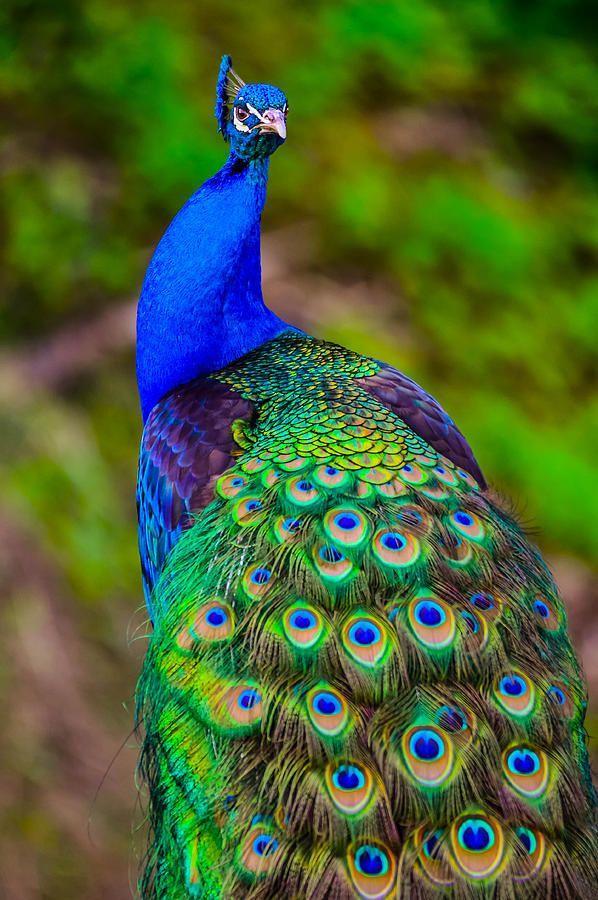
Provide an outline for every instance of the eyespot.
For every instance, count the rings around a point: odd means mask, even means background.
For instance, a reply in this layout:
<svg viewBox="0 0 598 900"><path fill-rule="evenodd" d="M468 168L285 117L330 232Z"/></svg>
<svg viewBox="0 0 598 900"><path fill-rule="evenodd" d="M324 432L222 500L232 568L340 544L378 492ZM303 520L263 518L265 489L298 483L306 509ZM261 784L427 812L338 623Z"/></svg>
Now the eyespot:
<svg viewBox="0 0 598 900"><path fill-rule="evenodd" d="M390 850L380 842L370 842L351 847L348 852L347 861L350 875L356 890L360 897L370 900L378 900L387 896L393 889L396 877L396 860Z"/></svg>
<svg viewBox="0 0 598 900"><path fill-rule="evenodd" d="M467 566L471 560L473 555L472 547L470 543L462 539L457 533L450 535L450 541L441 536L439 546L439 551L449 563L451 566L459 568Z"/></svg>
<svg viewBox="0 0 598 900"><path fill-rule="evenodd" d="M469 540L478 542L483 540L485 533L484 528L478 516L470 512L461 509L452 513L449 518L451 524L460 534Z"/></svg>
<svg viewBox="0 0 598 900"><path fill-rule="evenodd" d="M495 687L495 696L502 708L507 712L518 717L528 715L534 706L535 698L535 690L531 681L522 672L511 672L500 677Z"/></svg>
<svg viewBox="0 0 598 900"><path fill-rule="evenodd" d="M316 468L313 474L314 481L318 484L331 489L348 488L352 482L352 477L348 471L339 469L330 465L323 465Z"/></svg>
<svg viewBox="0 0 598 900"><path fill-rule="evenodd" d="M241 845L239 854L241 863L244 868L256 876L263 876L269 873L276 864L280 856L281 850L280 842L268 820L261 817L255 817L259 820L251 827Z"/></svg>
<svg viewBox="0 0 598 900"><path fill-rule="evenodd" d="M319 573L324 579L330 583L340 583L353 573L353 564L351 560L335 546L331 544L326 544L315 548L314 547L313 556L316 567Z"/></svg>
<svg viewBox="0 0 598 900"><path fill-rule="evenodd" d="M356 815L364 810L368 805L372 797L374 786L373 777L369 770L359 763L348 762L338 765L333 763L328 766L326 772L326 786L335 806L342 812L348 815Z"/></svg>
<svg viewBox="0 0 598 900"><path fill-rule="evenodd" d="M429 787L435 787L440 785L449 777L454 765L454 751L450 738L443 736L439 729L432 727L422 727L418 726L408 730L404 735L401 742L403 758L408 771L414 780L420 784Z"/></svg>
<svg viewBox="0 0 598 900"><path fill-rule="evenodd" d="M468 472L460 468L456 470L458 477L472 488L479 491L479 486L477 482Z"/></svg>
<svg viewBox="0 0 598 900"><path fill-rule="evenodd" d="M248 484L248 480L243 476L237 473L232 473L221 476L216 483L216 492L225 499L229 499L239 494Z"/></svg>
<svg viewBox="0 0 598 900"><path fill-rule="evenodd" d="M294 516L279 516L276 521L273 528L273 537L278 543L282 543L295 539L301 530L302 524L301 519Z"/></svg>
<svg viewBox="0 0 598 900"><path fill-rule="evenodd" d="M548 698L555 709L562 715L568 718L574 714L575 708L572 700L568 692L562 683L556 683L548 687L547 694Z"/></svg>
<svg viewBox="0 0 598 900"><path fill-rule="evenodd" d="M421 488L421 491L424 496L436 501L441 501L446 499L449 495L449 491L440 484L432 484Z"/></svg>
<svg viewBox="0 0 598 900"><path fill-rule="evenodd" d="M515 828L516 852L514 858L514 877L516 881L524 881L537 874L542 867L547 855L547 846L545 837L540 831L523 826Z"/></svg>
<svg viewBox="0 0 598 900"><path fill-rule="evenodd" d="M298 476L289 480L286 485L286 496L297 506L303 508L310 508L319 503L321 498L320 493L315 485L310 479L303 476Z"/></svg>
<svg viewBox="0 0 598 900"><path fill-rule="evenodd" d="M178 642L182 649L189 649L196 641L216 642L228 639L232 636L234 629L234 615L232 610L228 605L219 600L212 600L200 606L190 628L184 630L179 634Z"/></svg>
<svg viewBox="0 0 598 900"><path fill-rule="evenodd" d="M408 463L398 470L398 476L403 482L414 485L419 485L425 483L428 479L427 473L418 465L414 463Z"/></svg>
<svg viewBox="0 0 598 900"><path fill-rule="evenodd" d="M494 607L494 600L491 594L477 593L470 598L470 602L479 610L486 611Z"/></svg>
<svg viewBox="0 0 598 900"><path fill-rule="evenodd" d="M505 845L503 832L498 822L494 819L484 815L476 815L461 817L451 826L451 848L456 862L460 870L468 877L475 880L486 878L495 873L505 861L504 849Z"/></svg>
<svg viewBox="0 0 598 900"><path fill-rule="evenodd" d="M443 845L444 834L441 830L429 831L420 826L413 835L414 846L419 848L417 863L420 869L434 885L447 886L452 884L454 880L450 866L446 859Z"/></svg>
<svg viewBox="0 0 598 900"><path fill-rule="evenodd" d="M449 486L453 486L457 484L458 480L454 472L441 464L437 464L432 470L438 479Z"/></svg>
<svg viewBox="0 0 598 900"><path fill-rule="evenodd" d="M560 627L559 618L552 602L543 597L536 597L533 602L533 610L539 625L545 630L550 631L557 631Z"/></svg>
<svg viewBox="0 0 598 900"><path fill-rule="evenodd" d="M349 710L346 702L339 692L328 686L324 688L314 688L307 694L307 709L310 720L318 732L324 736L336 736L345 730L349 722Z"/></svg>
<svg viewBox="0 0 598 900"><path fill-rule="evenodd" d="M431 531L432 525L432 521L430 515L419 506L412 504L407 504L400 507L396 517L398 522L404 527L408 529L412 529L419 534L427 534Z"/></svg>
<svg viewBox="0 0 598 900"><path fill-rule="evenodd" d="M314 647L322 638L324 631L321 614L314 608L306 604L299 604L286 611L283 617L283 628L285 635L291 644L300 649L308 649Z"/></svg>
<svg viewBox="0 0 598 900"><path fill-rule="evenodd" d="M469 726L467 718L464 712L459 707L445 705L440 708L436 715L436 722L440 728L450 733L458 733L467 730Z"/></svg>
<svg viewBox="0 0 598 900"><path fill-rule="evenodd" d="M534 749L526 745L517 745L507 749L503 755L503 772L509 784L520 794L528 798L538 797L544 793L547 787L549 771L548 760L543 751Z"/></svg>
<svg viewBox="0 0 598 900"><path fill-rule="evenodd" d="M367 536L368 524L364 515L358 509L351 507L342 508L338 507L328 511L324 518L324 528L328 536L342 546L352 547L359 546Z"/></svg>
<svg viewBox="0 0 598 900"><path fill-rule="evenodd" d="M257 525L263 519L265 514L260 496L250 496L237 501L234 506L232 512L233 520L240 526L244 527Z"/></svg>
<svg viewBox="0 0 598 900"><path fill-rule="evenodd" d="M549 689L549 694L555 703L561 706L564 706L566 702L566 696L562 689L557 686L551 686Z"/></svg>
<svg viewBox="0 0 598 900"><path fill-rule="evenodd" d="M263 703L261 691L255 683L247 682L227 688L224 693L220 705L221 723L233 726L251 726L257 724L261 718L263 709Z"/></svg>
<svg viewBox="0 0 598 900"><path fill-rule="evenodd" d="M381 529L375 535L373 541L373 551L375 555L384 565L394 568L401 568L411 565L416 562L420 554L420 545L417 539L409 533L396 530Z"/></svg>
<svg viewBox="0 0 598 900"><path fill-rule="evenodd" d="M488 628L485 620L469 609L460 610L460 616L466 627L465 642L466 640L466 648L470 650L474 648L479 652L486 645L488 638Z"/></svg>
<svg viewBox="0 0 598 900"><path fill-rule="evenodd" d="M442 649L450 645L454 639L456 628L454 613L448 604L436 597L418 597L411 601L408 611L408 618L412 631L421 643L432 649Z"/></svg>
<svg viewBox="0 0 598 900"><path fill-rule="evenodd" d="M388 637L384 625L373 618L365 615L355 615L348 618L343 627L341 635L343 645L348 654L357 662L366 667L373 668L382 662L386 658L389 647Z"/></svg>
<svg viewBox="0 0 598 900"><path fill-rule="evenodd" d="M270 586L273 580L271 570L265 566L260 564L256 564L249 567L244 575L242 584L245 592L249 597L259 597L266 593Z"/></svg>

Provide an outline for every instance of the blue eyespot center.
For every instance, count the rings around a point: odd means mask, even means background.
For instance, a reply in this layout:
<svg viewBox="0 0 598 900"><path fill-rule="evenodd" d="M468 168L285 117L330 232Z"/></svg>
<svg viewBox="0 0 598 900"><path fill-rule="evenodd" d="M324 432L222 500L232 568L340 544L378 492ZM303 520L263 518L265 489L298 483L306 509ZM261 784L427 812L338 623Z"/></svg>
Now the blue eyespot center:
<svg viewBox="0 0 598 900"><path fill-rule="evenodd" d="M209 611L206 617L206 621L213 627L218 627L224 624L228 618L225 610L219 607L215 607Z"/></svg>
<svg viewBox="0 0 598 900"><path fill-rule="evenodd" d="M423 626L432 628L441 626L446 620L446 614L444 610L440 605L433 601L420 601L415 608L415 617L417 622Z"/></svg>
<svg viewBox="0 0 598 900"><path fill-rule="evenodd" d="M242 709L251 710L257 704L261 702L261 696L259 692L253 689L247 689L240 694L238 698L238 704Z"/></svg>
<svg viewBox="0 0 598 900"><path fill-rule="evenodd" d="M269 581L271 577L271 573L268 569L264 568L257 568L252 572L251 576L251 580L254 584L261 585L265 584Z"/></svg>
<svg viewBox="0 0 598 900"><path fill-rule="evenodd" d="M483 611L485 611L494 607L494 601L492 595L487 594L483 593L475 593L470 599L470 601L474 606Z"/></svg>
<svg viewBox="0 0 598 900"><path fill-rule="evenodd" d="M361 620L352 625L349 631L349 637L352 642L361 646L369 646L379 640L381 636L380 629L372 623L365 620Z"/></svg>
<svg viewBox="0 0 598 900"><path fill-rule="evenodd" d="M344 560L344 556L337 548L332 545L325 545L319 549L319 555L322 560L327 563L336 563Z"/></svg>
<svg viewBox="0 0 598 900"><path fill-rule="evenodd" d="M261 501L257 500L251 500L246 503L246 510L249 512L261 509L262 505Z"/></svg>
<svg viewBox="0 0 598 900"><path fill-rule="evenodd" d="M555 685L554 685L549 688L549 695L552 700L559 705L565 705L566 701L566 696L562 689Z"/></svg>
<svg viewBox="0 0 598 900"><path fill-rule="evenodd" d="M467 721L463 712L455 707L444 706L440 709L437 718L438 725L445 730L454 733L463 730L467 727Z"/></svg>
<svg viewBox="0 0 598 900"><path fill-rule="evenodd" d="M342 530L347 530L345 531L354 530L359 524L359 519L355 514L344 512L336 515L334 519L335 525Z"/></svg>
<svg viewBox="0 0 598 900"><path fill-rule="evenodd" d="M474 524L474 520L472 516L467 513L463 511L457 511L454 515L455 522L465 527L470 527Z"/></svg>
<svg viewBox="0 0 598 900"><path fill-rule="evenodd" d="M520 827L516 829L516 835L520 843L525 849L528 854L531 855L535 852L537 845L537 841L536 837L532 831L524 827Z"/></svg>
<svg viewBox="0 0 598 900"><path fill-rule="evenodd" d="M245 483L245 479L241 477L237 476L238 477L234 477L231 481L231 486L236 487L240 487L244 485Z"/></svg>
<svg viewBox="0 0 598 900"><path fill-rule="evenodd" d="M271 835L264 833L255 838L253 845L253 849L256 855L263 857L268 856L275 852L278 849L279 843L277 839Z"/></svg>
<svg viewBox="0 0 598 900"><path fill-rule="evenodd" d="M462 619L463 618L467 625L469 630L474 634L478 632L480 628L480 624L476 618L470 611L465 610L461 612Z"/></svg>
<svg viewBox="0 0 598 900"><path fill-rule="evenodd" d="M293 517L288 517L284 519L283 526L285 530L293 532L297 531L301 526L301 520Z"/></svg>
<svg viewBox="0 0 598 900"><path fill-rule="evenodd" d="M444 467L440 466L436 466L435 468L434 466L434 471L438 474L442 475L446 474L446 470Z"/></svg>
<svg viewBox="0 0 598 900"><path fill-rule="evenodd" d="M362 771L357 766L346 764L338 767L333 775L333 782L336 787L344 791L354 791L363 787L365 783L365 778Z"/></svg>
<svg viewBox="0 0 598 900"><path fill-rule="evenodd" d="M413 471L413 467L411 465L407 464L403 466L402 471L405 472L410 473Z"/></svg>
<svg viewBox="0 0 598 900"><path fill-rule="evenodd" d="M326 716L336 715L342 711L342 705L339 699L334 695L328 692L319 692L313 699L313 706L319 714Z"/></svg>
<svg viewBox="0 0 598 900"><path fill-rule="evenodd" d="M550 618L551 613L549 608L546 603L541 600L536 600L533 605L534 609L538 614L541 618L546 619Z"/></svg>
<svg viewBox="0 0 598 900"><path fill-rule="evenodd" d="M389 863L386 854L378 848L370 845L364 845L357 850L355 857L355 861L358 871L362 874L368 877L376 877L386 873L388 871Z"/></svg>
<svg viewBox="0 0 598 900"><path fill-rule="evenodd" d="M308 492L314 489L314 485L310 482L306 480L302 480L297 483L297 489L302 492Z"/></svg>
<svg viewBox="0 0 598 900"><path fill-rule="evenodd" d="M438 854L440 839L442 835L442 831L435 831L426 838L423 845L424 852L427 857L431 857Z"/></svg>
<svg viewBox="0 0 598 900"><path fill-rule="evenodd" d="M426 762L433 761L439 758L444 751L444 743L441 737L436 733L426 729L417 731L411 736L409 744L411 753L418 759Z"/></svg>
<svg viewBox="0 0 598 900"><path fill-rule="evenodd" d="M524 679L517 675L511 674L503 677L500 682L499 687L500 692L504 695L516 697L525 693L527 689Z"/></svg>
<svg viewBox="0 0 598 900"><path fill-rule="evenodd" d="M292 627L301 630L313 629L317 624L317 620L315 615L310 610L297 610L292 613L289 620Z"/></svg>
<svg viewBox="0 0 598 900"><path fill-rule="evenodd" d="M534 774L539 770L540 764L540 760L538 754L531 750L527 749L515 749L509 753L507 760L507 764L511 772L524 776L529 776Z"/></svg>
<svg viewBox="0 0 598 900"><path fill-rule="evenodd" d="M483 852L493 845L494 841L494 835L492 830L488 824L481 819L472 819L465 820L461 825L458 832L458 837L459 841L464 848L471 852Z"/></svg>
<svg viewBox="0 0 598 900"><path fill-rule="evenodd" d="M385 549L392 551L401 551L407 544L407 540L403 535L397 532L385 532L381 538L381 542Z"/></svg>
<svg viewBox="0 0 598 900"><path fill-rule="evenodd" d="M338 474L339 470L331 466L327 466L325 470L326 474L330 476L334 476Z"/></svg>

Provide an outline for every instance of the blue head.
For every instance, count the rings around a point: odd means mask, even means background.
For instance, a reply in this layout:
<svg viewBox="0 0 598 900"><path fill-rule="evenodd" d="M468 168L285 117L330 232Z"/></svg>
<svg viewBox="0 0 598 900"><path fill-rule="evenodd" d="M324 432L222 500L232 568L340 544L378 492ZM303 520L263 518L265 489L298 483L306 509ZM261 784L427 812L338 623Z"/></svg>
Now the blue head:
<svg viewBox="0 0 598 900"><path fill-rule="evenodd" d="M219 71L216 112L219 128L232 151L223 168L200 187L175 217L162 238L149 265L138 306L137 329L137 373L144 419L157 401L171 389L201 375L211 374L289 327L265 306L261 286L260 244L260 218L265 200L269 156L285 141L287 101L280 89L266 84L244 84L232 70L230 57L224 57Z"/></svg>
<svg viewBox="0 0 598 900"><path fill-rule="evenodd" d="M230 56L223 56L218 78L215 113L220 131L236 157L246 161L267 158L283 143L286 137L286 120L288 112L288 105L284 93L277 87L266 84L245 84L233 70Z"/></svg>

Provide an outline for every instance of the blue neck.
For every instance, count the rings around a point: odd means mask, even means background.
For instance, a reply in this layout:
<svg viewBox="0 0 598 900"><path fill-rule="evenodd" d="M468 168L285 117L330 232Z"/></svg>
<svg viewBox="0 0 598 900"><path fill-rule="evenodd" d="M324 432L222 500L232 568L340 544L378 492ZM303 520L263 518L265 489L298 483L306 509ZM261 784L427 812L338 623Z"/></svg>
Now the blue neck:
<svg viewBox="0 0 598 900"><path fill-rule="evenodd" d="M158 245L146 272L137 312L137 378L144 421L155 404L170 390L198 376L214 372L285 330L288 326L265 306L261 290L260 221L266 197L268 159L243 162L232 154L223 168L193 195L174 218Z"/></svg>

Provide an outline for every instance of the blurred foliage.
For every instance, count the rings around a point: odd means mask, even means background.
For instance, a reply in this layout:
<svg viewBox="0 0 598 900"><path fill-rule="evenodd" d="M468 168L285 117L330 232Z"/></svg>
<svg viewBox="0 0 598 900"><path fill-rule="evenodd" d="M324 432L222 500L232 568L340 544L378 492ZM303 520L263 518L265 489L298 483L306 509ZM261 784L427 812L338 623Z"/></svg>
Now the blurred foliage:
<svg viewBox="0 0 598 900"><path fill-rule="evenodd" d="M438 396L468 435L491 481L522 506L523 519L537 527L548 552L589 560L598 549L595 446L598 406L593 384L598 306L598 131L598 68L592 4L583 0L461 0L453 5L434 0L265 0L253 5L225 0L5 0L0 8L0 229L0 330L6 346L26 353L28 345L136 294L149 254L166 222L190 193L223 162L224 150L212 116L214 83L220 54L228 51L245 80L270 80L284 88L290 100L289 140L273 161L266 230L305 221L314 237L301 273L336 285L341 299L319 315L318 333L397 364ZM29 399L25 387L2 409L0 484L3 511L56 573L57 595L76 624L78 641L103 672L122 673L124 684L85 693L118 745L128 718L109 711L132 691L134 668L125 641L126 624L140 600L134 533L133 486L138 423L131 353L120 355L50 394ZM31 890L15 893L5 875L10 897L118 896L114 886L90 877L70 859L67 840L62 873L47 879L48 857L31 855ZM6 635L16 612L35 608L45 590L34 584L24 597L17 583L4 613ZM341 302L348 286L362 282L387 300L385 310ZM53 777L55 760L49 750L26 775L36 790ZM0 760L22 774L26 731ZM3 653L0 683L10 693L16 675ZM9 817L17 831L33 828L12 805ZM26 840L48 844L47 825ZM126 869L126 833L119 850ZM64 826L56 824L53 854Z"/></svg>

